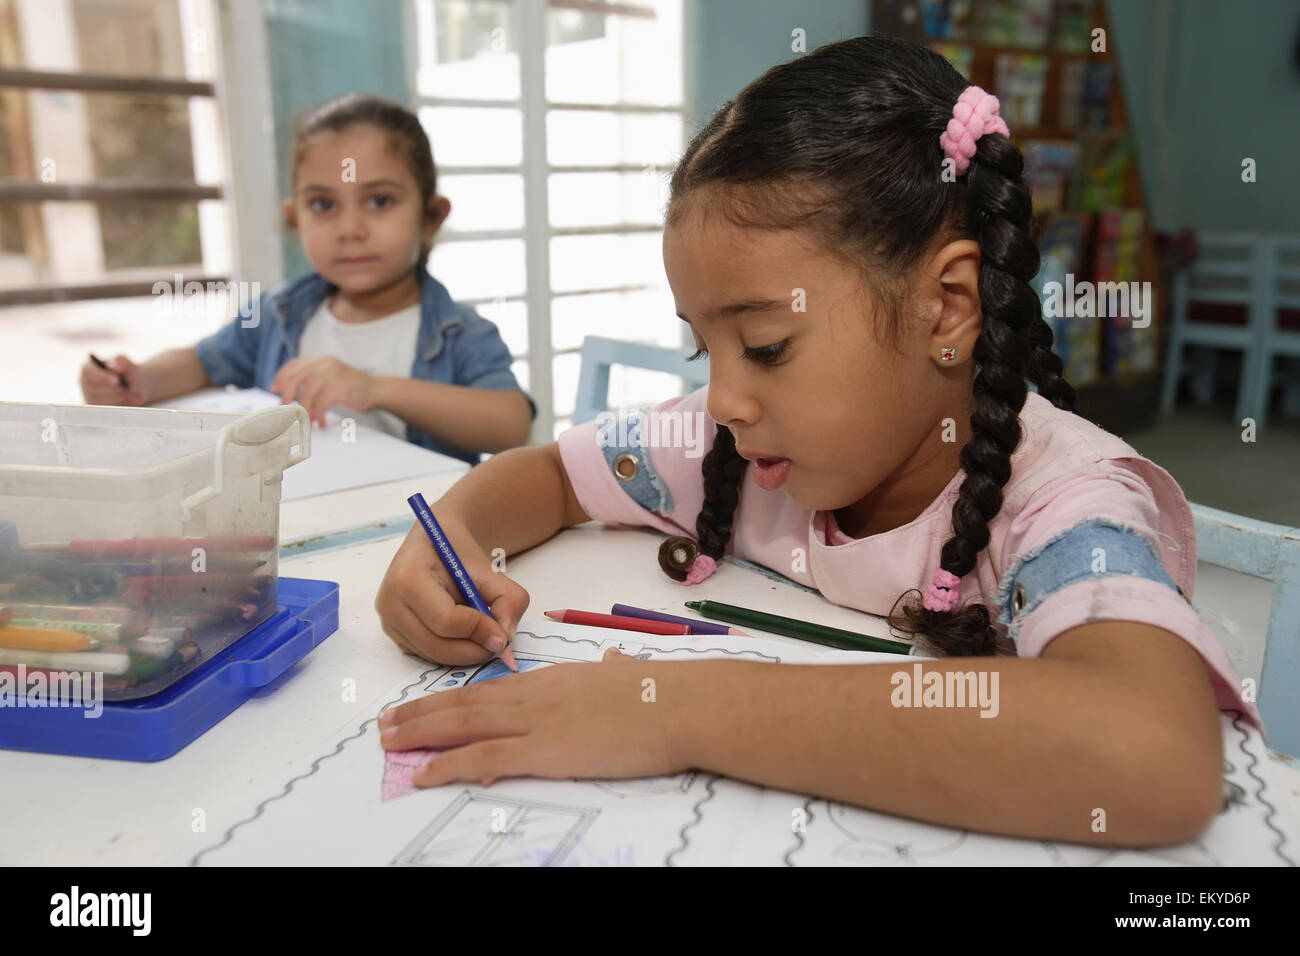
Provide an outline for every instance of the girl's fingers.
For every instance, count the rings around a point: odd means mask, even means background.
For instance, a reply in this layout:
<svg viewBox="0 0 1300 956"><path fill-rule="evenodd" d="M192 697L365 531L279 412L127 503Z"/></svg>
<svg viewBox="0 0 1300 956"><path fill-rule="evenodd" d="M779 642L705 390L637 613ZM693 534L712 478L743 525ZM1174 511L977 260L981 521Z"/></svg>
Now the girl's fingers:
<svg viewBox="0 0 1300 956"><path fill-rule="evenodd" d="M466 745L435 756L413 776L412 781L419 787L435 787L457 780L479 780L485 787L501 777L538 776L538 756L523 736L496 738Z"/></svg>
<svg viewBox="0 0 1300 956"><path fill-rule="evenodd" d="M518 707L497 705L441 709L385 726L381 733L382 746L388 750L407 750L421 748L439 749L462 746L484 740L518 735L526 732L528 728Z"/></svg>
<svg viewBox="0 0 1300 956"><path fill-rule="evenodd" d="M483 663L491 658L493 652L485 648L481 644L449 632L452 627L465 628L464 621L457 625L447 623L457 615L444 615L441 621L430 626L416 610L410 607L400 607L391 615L392 620L415 654L438 663L455 666L465 666ZM482 617L477 611L464 605L456 605L461 611Z"/></svg>

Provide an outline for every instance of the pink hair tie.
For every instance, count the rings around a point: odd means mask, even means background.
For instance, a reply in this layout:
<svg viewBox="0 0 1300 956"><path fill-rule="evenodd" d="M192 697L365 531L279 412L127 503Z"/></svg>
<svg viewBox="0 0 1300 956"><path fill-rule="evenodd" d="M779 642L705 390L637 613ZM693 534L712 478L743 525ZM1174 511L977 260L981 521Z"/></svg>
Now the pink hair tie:
<svg viewBox="0 0 1300 956"><path fill-rule="evenodd" d="M686 585L694 585L700 583L712 575L716 569L716 562L709 556L701 554L694 559L686 578L682 583Z"/></svg>
<svg viewBox="0 0 1300 956"><path fill-rule="evenodd" d="M1009 128L999 114L999 99L977 85L970 85L962 92L953 108L953 115L939 139L946 157L953 160L956 174L961 175L966 172L976 151L976 141L985 134L995 132L1009 137Z"/></svg>
<svg viewBox="0 0 1300 956"><path fill-rule="evenodd" d="M936 568L932 583L925 593L923 603L925 608L932 611L943 612L951 611L956 605L959 599L958 589L961 578L941 568Z"/></svg>

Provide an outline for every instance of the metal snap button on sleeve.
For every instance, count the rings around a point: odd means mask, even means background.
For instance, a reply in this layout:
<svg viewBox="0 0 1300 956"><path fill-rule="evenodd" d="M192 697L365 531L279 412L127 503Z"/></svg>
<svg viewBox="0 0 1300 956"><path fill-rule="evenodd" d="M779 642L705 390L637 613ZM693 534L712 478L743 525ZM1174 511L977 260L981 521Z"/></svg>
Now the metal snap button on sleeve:
<svg viewBox="0 0 1300 956"><path fill-rule="evenodd" d="M640 470L640 462L636 455L629 453L622 453L614 459L612 465L615 474L622 482L630 482L636 478Z"/></svg>
<svg viewBox="0 0 1300 956"><path fill-rule="evenodd" d="M1025 590L1022 584L1017 584L1013 595L1012 604L1014 613L1018 613L1023 609L1026 602L1026 595Z"/></svg>

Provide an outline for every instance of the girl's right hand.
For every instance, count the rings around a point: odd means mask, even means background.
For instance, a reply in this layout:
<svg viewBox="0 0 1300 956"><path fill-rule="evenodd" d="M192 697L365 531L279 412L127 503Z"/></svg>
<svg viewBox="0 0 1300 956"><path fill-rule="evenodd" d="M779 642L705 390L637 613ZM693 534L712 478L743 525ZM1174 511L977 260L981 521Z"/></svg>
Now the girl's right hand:
<svg viewBox="0 0 1300 956"><path fill-rule="evenodd" d="M489 618L467 604L449 573L439 560L423 527L417 521L396 553L379 588L375 604L384 631L401 649L439 664L458 666L482 663L499 653L500 648L492 643L495 638L505 642L514 638L515 628L530 601L527 591L500 571L493 570L489 558L461 521L453 514L441 509L436 518L494 617Z"/></svg>
<svg viewBox="0 0 1300 956"><path fill-rule="evenodd" d="M86 404L98 405L141 406L149 402L148 385L144 371L123 355L119 355L105 363L110 370L101 369L88 358L81 368L80 383ZM118 373L125 379L127 384L123 387Z"/></svg>

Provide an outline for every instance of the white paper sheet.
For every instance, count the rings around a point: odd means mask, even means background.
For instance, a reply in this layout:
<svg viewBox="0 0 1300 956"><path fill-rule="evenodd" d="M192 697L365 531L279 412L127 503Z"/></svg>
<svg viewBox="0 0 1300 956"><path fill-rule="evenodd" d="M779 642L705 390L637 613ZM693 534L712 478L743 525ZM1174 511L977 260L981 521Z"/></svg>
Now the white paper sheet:
<svg viewBox="0 0 1300 956"><path fill-rule="evenodd" d="M804 795L750 785L701 770L642 780L562 781L522 778L500 780L487 787L464 782L381 801L385 762L374 717L346 729L301 762L276 791L260 795L241 818L200 851L176 862L204 865L971 865L1115 866L1120 865L1295 865L1297 840L1283 814L1259 732L1224 715L1224 810L1200 838L1178 847L1126 850L1000 837L927 824ZM708 636L609 640L604 632L525 617L513 647L521 671L567 661L598 661L608 645L658 661L721 657L791 663L828 663L902 660L894 655L865 655L761 639ZM509 674L499 659L470 668L426 666L386 694L385 707L427 694Z"/></svg>
<svg viewBox="0 0 1300 956"><path fill-rule="evenodd" d="M422 448L381 431L358 424L350 434L354 441L345 441L340 416L328 411L324 428L312 426L311 458L286 470L283 475L282 502L326 493L412 477L457 470L467 467L463 461ZM228 389L210 388L161 403L162 407L210 411L251 412L281 404L279 397L262 389Z"/></svg>

